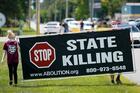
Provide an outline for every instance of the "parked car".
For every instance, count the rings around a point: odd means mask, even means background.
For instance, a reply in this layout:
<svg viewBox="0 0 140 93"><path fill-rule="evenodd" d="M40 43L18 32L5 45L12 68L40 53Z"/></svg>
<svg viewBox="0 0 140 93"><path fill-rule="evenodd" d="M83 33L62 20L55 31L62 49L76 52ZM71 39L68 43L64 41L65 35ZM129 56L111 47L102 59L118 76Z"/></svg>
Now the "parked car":
<svg viewBox="0 0 140 93"><path fill-rule="evenodd" d="M92 24L93 26L92 22L88 21L83 21L84 25L83 29L86 30L92 30L93 27Z"/></svg>
<svg viewBox="0 0 140 93"><path fill-rule="evenodd" d="M119 20L112 20L111 23L111 25L116 25L121 24L121 21Z"/></svg>
<svg viewBox="0 0 140 93"><path fill-rule="evenodd" d="M68 23L70 21L75 21L75 18L65 18L64 21L64 23Z"/></svg>
<svg viewBox="0 0 140 93"><path fill-rule="evenodd" d="M69 21L68 24L69 32L80 32L80 22L76 21Z"/></svg>
<svg viewBox="0 0 140 93"><path fill-rule="evenodd" d="M80 32L80 22L82 21L69 21L68 23L69 31L72 32ZM84 31L91 30L92 30L92 22L88 21L83 21L84 24L83 29Z"/></svg>
<svg viewBox="0 0 140 93"><path fill-rule="evenodd" d="M139 18L135 20L135 22L140 23L140 18Z"/></svg>
<svg viewBox="0 0 140 93"><path fill-rule="evenodd" d="M115 29L123 29L130 28L132 26L128 23L121 23L117 24L111 24L112 28Z"/></svg>
<svg viewBox="0 0 140 93"><path fill-rule="evenodd" d="M139 24L131 25L131 31L130 36L131 34L131 40L135 48L136 47L140 47L140 22Z"/></svg>
<svg viewBox="0 0 140 93"><path fill-rule="evenodd" d="M90 18L87 19L87 21L91 21L95 24L98 23L99 19L100 18L93 17L92 19Z"/></svg>
<svg viewBox="0 0 140 93"><path fill-rule="evenodd" d="M123 24L118 24L114 26L113 25L113 29L125 29L130 28L130 35L132 46L136 47L140 47L140 23L121 23Z"/></svg>
<svg viewBox="0 0 140 93"><path fill-rule="evenodd" d="M55 21L51 21L47 23L46 24L44 27L44 34L53 34L60 33L61 27L59 22Z"/></svg>

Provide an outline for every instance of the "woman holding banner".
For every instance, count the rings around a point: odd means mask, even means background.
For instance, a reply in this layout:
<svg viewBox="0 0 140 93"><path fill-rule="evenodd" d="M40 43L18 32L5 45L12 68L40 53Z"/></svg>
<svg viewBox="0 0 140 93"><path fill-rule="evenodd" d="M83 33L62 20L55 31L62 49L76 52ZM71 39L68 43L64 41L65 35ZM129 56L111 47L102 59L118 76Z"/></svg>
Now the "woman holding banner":
<svg viewBox="0 0 140 93"><path fill-rule="evenodd" d="M17 68L19 60L18 45L18 43L15 39L15 34L10 30L8 30L8 36L7 34L8 40L4 43L3 50L4 50L2 60L1 58L1 63L2 63L6 55L7 55L7 62L9 73L9 85L12 85L13 83L13 77L14 79L14 84L17 85Z"/></svg>

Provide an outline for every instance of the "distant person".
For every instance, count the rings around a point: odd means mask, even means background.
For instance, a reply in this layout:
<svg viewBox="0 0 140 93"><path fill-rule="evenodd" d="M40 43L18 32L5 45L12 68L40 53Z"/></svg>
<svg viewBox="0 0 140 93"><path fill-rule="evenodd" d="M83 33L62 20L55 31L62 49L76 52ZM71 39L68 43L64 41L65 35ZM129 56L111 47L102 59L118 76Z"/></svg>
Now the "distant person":
<svg viewBox="0 0 140 93"><path fill-rule="evenodd" d="M84 23L83 20L81 20L80 25L80 30L82 31L84 27Z"/></svg>
<svg viewBox="0 0 140 93"><path fill-rule="evenodd" d="M62 34L63 34L65 29L62 22L61 24L60 22L60 29L59 33Z"/></svg>
<svg viewBox="0 0 140 93"><path fill-rule="evenodd" d="M70 32L69 31L68 24L65 22L63 24L64 29L64 33Z"/></svg>
<svg viewBox="0 0 140 93"><path fill-rule="evenodd" d="M121 80L120 79L121 74L119 72L116 77L116 79L114 74L112 74L110 75L111 81L111 83L116 84L114 83L118 84L122 84Z"/></svg>
<svg viewBox="0 0 140 93"><path fill-rule="evenodd" d="M8 36L7 34L8 40L4 43L3 50L4 50L3 55L1 60L1 64L2 63L6 55L7 55L7 62L9 73L9 85L12 85L13 83L13 77L14 79L14 83L16 86L18 82L16 81L18 80L17 77L17 69L19 61L18 45L18 43L15 39L15 34L10 30L8 30Z"/></svg>

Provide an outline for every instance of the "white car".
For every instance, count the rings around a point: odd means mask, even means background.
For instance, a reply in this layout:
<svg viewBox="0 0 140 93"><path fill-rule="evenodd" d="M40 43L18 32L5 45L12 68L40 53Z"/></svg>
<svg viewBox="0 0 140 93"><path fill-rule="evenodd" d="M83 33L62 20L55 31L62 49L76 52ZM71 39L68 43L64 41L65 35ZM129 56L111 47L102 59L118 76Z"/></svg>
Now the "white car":
<svg viewBox="0 0 140 93"><path fill-rule="evenodd" d="M61 27L59 22L55 21L51 21L47 23L46 24L44 27L44 34L53 34L60 33Z"/></svg>
<svg viewBox="0 0 140 93"><path fill-rule="evenodd" d="M93 26L92 22L88 21L83 21L84 24L83 29L86 30L92 30L92 24Z"/></svg>
<svg viewBox="0 0 140 93"><path fill-rule="evenodd" d="M80 23L77 21L70 21L66 24L68 24L69 31L72 32L80 32Z"/></svg>
<svg viewBox="0 0 140 93"><path fill-rule="evenodd" d="M92 20L92 21L95 25L99 20L99 18L93 17ZM91 18L88 18L87 21L91 21Z"/></svg>
<svg viewBox="0 0 140 93"><path fill-rule="evenodd" d="M80 32L80 21L69 21L68 23L69 31L72 32ZM83 21L84 24L83 29L83 30L88 31L88 30L92 30L92 22L88 21Z"/></svg>
<svg viewBox="0 0 140 93"><path fill-rule="evenodd" d="M130 25L132 26L131 29L131 34L130 32L132 42L135 48L136 47L140 47L140 23L135 25Z"/></svg>
<svg viewBox="0 0 140 93"><path fill-rule="evenodd" d="M75 18L65 18L64 21L64 23L68 23L70 21L75 21Z"/></svg>
<svg viewBox="0 0 140 93"><path fill-rule="evenodd" d="M140 23L140 18L139 18L135 20L135 22Z"/></svg>
<svg viewBox="0 0 140 93"><path fill-rule="evenodd" d="M140 22L139 24L137 23L130 22L132 23L126 23L120 24L113 26L114 28L112 29L123 29L130 28L130 32L131 30L130 35L132 46L136 47L140 47Z"/></svg>

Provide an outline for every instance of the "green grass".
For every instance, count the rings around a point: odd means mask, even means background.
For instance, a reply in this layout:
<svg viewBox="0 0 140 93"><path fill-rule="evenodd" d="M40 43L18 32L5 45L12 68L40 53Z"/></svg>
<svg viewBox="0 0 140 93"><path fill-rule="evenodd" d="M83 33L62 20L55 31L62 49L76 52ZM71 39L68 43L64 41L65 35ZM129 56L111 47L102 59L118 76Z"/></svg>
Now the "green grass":
<svg viewBox="0 0 140 93"><path fill-rule="evenodd" d="M25 28L23 29L23 33L21 34L26 35L36 35L36 33L33 29Z"/></svg>
<svg viewBox="0 0 140 93"><path fill-rule="evenodd" d="M140 86L137 85L132 82L130 82L127 78L123 77L121 78L123 82L123 85L114 85L110 83L110 79L109 75L95 76L79 77L63 79L59 79L43 80L25 81L22 80L22 70L21 63L19 64L18 69L18 85L17 87L11 86L8 85L8 70L6 62L6 60L4 60L5 62L1 64L0 65L0 93L140 93ZM0 43L0 54L2 54L2 47L3 43ZM1 57L3 55L0 55L0 59Z"/></svg>

